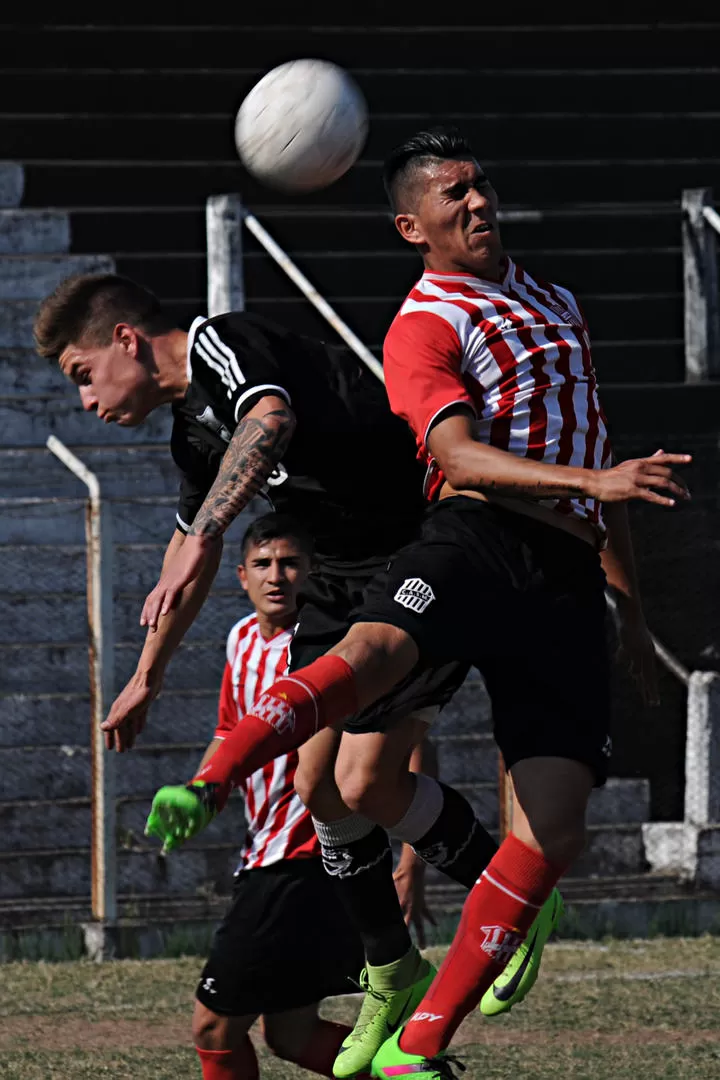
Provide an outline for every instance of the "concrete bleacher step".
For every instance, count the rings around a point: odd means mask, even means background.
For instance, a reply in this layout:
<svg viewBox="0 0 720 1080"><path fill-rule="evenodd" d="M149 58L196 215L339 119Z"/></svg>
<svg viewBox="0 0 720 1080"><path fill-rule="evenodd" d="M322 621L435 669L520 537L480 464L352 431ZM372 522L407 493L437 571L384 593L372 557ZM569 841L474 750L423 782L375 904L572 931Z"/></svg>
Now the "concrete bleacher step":
<svg viewBox="0 0 720 1080"><path fill-rule="evenodd" d="M622 248L584 247L546 251L513 248L513 257L531 273L546 280L563 282L568 288L590 294L606 292L611 282L613 292L636 291L639 279L647 293L679 292L681 288L682 266L680 246L661 243L631 250L626 243ZM342 250L339 246L323 251L308 249L293 252L293 259L324 296L405 296L423 269L414 250L393 242L380 250ZM118 271L156 291L179 297L202 297L207 281L207 261L205 253L160 253L116 256ZM250 251L244 255L245 291L250 304L255 298L297 296L297 288L267 253Z"/></svg>
<svg viewBox="0 0 720 1080"><path fill-rule="evenodd" d="M99 255L70 255L66 254L48 255L33 255L21 253L13 255L5 254L0 256L0 301L12 300L41 300L66 278L76 274L113 272L115 268L113 260L109 256Z"/></svg>
<svg viewBox="0 0 720 1080"><path fill-rule="evenodd" d="M87 849L89 843L91 824L91 805L88 797L78 797L52 800L39 799L0 803L0 852L16 852L18 856L35 848L48 850L53 847ZM125 849L140 843L146 848L149 842L144 839L144 827L154 790L146 794L119 798L117 804L117 845ZM207 843L225 843L239 850L245 831L244 805L241 796L233 796L223 813L203 832ZM188 842L194 847L198 847L201 837ZM164 779L173 783L173 774L170 770Z"/></svg>
<svg viewBox="0 0 720 1080"><path fill-rule="evenodd" d="M158 847L145 840L130 849L119 848L117 862L118 890L126 894L138 895L157 893L193 894L200 888L227 893L237 859L238 843L219 843L202 846L199 837L197 845L184 847L167 857L160 856ZM31 858L21 858L12 852L0 853L0 899L8 900L27 895L39 897L53 894L58 897L87 895L90 890L90 849L60 848L54 850L42 849L33 851ZM588 831L588 849L573 867L573 875L602 877L643 873L646 868L640 825L626 826L593 826ZM428 870L428 884L441 880L438 872Z"/></svg>
<svg viewBox="0 0 720 1080"><path fill-rule="evenodd" d="M0 348L0 396L4 398L15 396L20 397L27 395L49 397L53 395L60 397L68 395L70 388L68 381L62 376L56 363L38 355L34 349L29 347Z"/></svg>
<svg viewBox="0 0 720 1080"><path fill-rule="evenodd" d="M91 720L88 693L77 688L68 692L41 692L32 689L26 692L0 694L0 747L34 746L88 745ZM203 690L193 688L180 691L164 690L153 704L143 738L155 744L200 743L209 741L216 724L219 686L214 686Z"/></svg>
<svg viewBox="0 0 720 1080"><path fill-rule="evenodd" d="M387 66L353 68L353 72L374 114L386 114L390 103L393 113L407 113L419 118L442 113L448 118L458 114L458 101L481 102L484 112L526 113L530 103L554 100L572 104L572 111L673 113L696 108L696 102L713 101L716 73L716 59L712 65L671 66L648 69L635 66L594 68L569 64L554 65L542 55L537 62L505 70L491 63L478 66L476 57L467 67L452 60L444 65L436 56L430 63L399 67L396 60ZM227 114L229 122L246 94L264 71L248 51L229 68L189 66L159 69L155 66L104 69L95 67L4 70L0 74L0 101L12 101L15 114L47 113L49 101L57 113L86 113L90 102L95 112L117 114ZM34 146L28 141L22 160L27 161Z"/></svg>
<svg viewBox="0 0 720 1080"><path fill-rule="evenodd" d="M55 591L28 595L0 591L0 642L9 643L34 642L40 635L45 643L74 643L87 641L87 604L84 593L59 591L64 584L59 575L55 580ZM238 587L227 590L215 589L211 602L205 604L186 634L186 640L195 641L217 638L219 628L230 628L236 620L248 613L248 605ZM134 593L115 593L113 608L115 638L117 642L136 641L139 631L139 619L145 597L159 577L159 566L148 589ZM223 642L219 640L221 650Z"/></svg>
<svg viewBox="0 0 720 1080"><path fill-rule="evenodd" d="M86 548L82 545L58 545L0 545L0 590L6 595L13 594L28 597L58 591L58 582L62 584L63 591L84 594L86 586ZM157 583L167 543L116 545L114 551L114 579L116 589L125 591L134 590L138 596L146 594ZM245 602L238 582L236 568L241 556L240 544L233 542L225 545L220 566L212 590L234 591L241 611ZM32 566L32 574L27 574L28 566ZM245 516L244 523L248 523L249 518Z"/></svg>
<svg viewBox="0 0 720 1080"><path fill-rule="evenodd" d="M159 495L170 497L177 495L180 475L171 457L167 443L168 417L155 413L155 422L129 433L120 429L120 442L80 446L70 440L63 439L86 466L98 477L103 498ZM20 447L16 444L9 448L0 446L0 469L3 475L3 494L5 498L31 496L50 498L58 495L81 496L87 489L59 459L42 445ZM96 417L84 414L81 418L84 422L86 435L100 426ZM152 439L157 433L159 442L138 441L145 433Z"/></svg>
<svg viewBox="0 0 720 1080"><path fill-rule="evenodd" d="M169 440L172 420L169 408L161 408L150 414L141 426L132 428L120 427L116 424L104 424L93 414L83 411L78 394L68 386L67 394L35 395L0 397L0 446L43 446L48 435L54 434L67 444L106 445L110 443L122 445L160 441L166 444Z"/></svg>
<svg viewBox="0 0 720 1080"><path fill-rule="evenodd" d="M493 26L493 12L483 11L482 25L376 25L380 20L365 9L357 9L364 25L352 26L353 8L343 13L343 26L289 25L256 25L250 10L242 10L242 25L213 25L212 12L203 13L203 25L180 25L180 16L170 25L137 26L145 21L134 13L132 26L102 25L94 14L93 25L7 26L7 68L32 68L40 57L56 58L60 49L65 67L76 68L92 57L95 66L113 69L119 56L132 56L135 67L157 67L159 40L176 68L193 68L200 55L212 57L217 67L235 67L251 36L253 61L261 68L303 55L327 58L346 66L365 66L370 54L377 65L392 66L410 50L418 68L444 62L449 66L477 64L478 50L491 57L493 67L522 68L534 64L540 54L553 66L571 63L601 68L614 64L636 67L714 63L720 50L717 28L710 24L623 24L617 16L602 24L603 11L593 12L592 25L554 25L554 20L507 24L507 12L498 11L500 26ZM148 21L156 24L154 11ZM227 24L226 14L217 21Z"/></svg>
<svg viewBox="0 0 720 1080"><path fill-rule="evenodd" d="M6 154L27 154L28 146L43 146L46 155L70 160L113 159L120 144L126 161L147 161L178 160L180 146L187 161L236 161L232 119L232 101L227 101L219 112L198 112L166 116L160 124L155 116L95 112L81 116L60 112L38 115L0 114ZM670 144L676 157L694 157L713 121L710 115L697 111L650 112L620 111L607 106L599 112L581 112L568 108L560 113L542 109L542 103L527 103L521 114L513 116L516 124L523 123L523 148L528 157L545 157L549 144L561 145L567 158L664 156ZM516 127L508 122L507 111L496 104L495 111L464 112L461 127L483 158L494 159L511 155L516 142ZM373 117L364 151L365 158L380 160L390 148L402 142L419 124L417 117L400 112L384 112ZM445 112L429 112L422 116L423 126L446 121Z"/></svg>
<svg viewBox="0 0 720 1080"><path fill-rule="evenodd" d="M268 203L268 191L246 174L239 162L184 162L181 157L171 162L129 162L122 160L49 161L27 160L26 204L41 207L54 203L67 208L120 204L140 206L166 201L167 205L183 206L204 201L209 194L221 191L241 191L249 206ZM619 202L670 201L685 187L714 186L720 189L720 157L710 156L702 158L673 156L669 147L665 155L651 160L617 155L611 159L555 160L514 157L488 158L483 162L502 198L509 203L526 203L530 197L535 204L603 201L613 189ZM383 201L380 160L362 160L332 187L306 196L308 205L376 205ZM297 200L279 193L273 200L279 207Z"/></svg>
<svg viewBox="0 0 720 1080"><path fill-rule="evenodd" d="M16 208L22 200L24 189L24 172L21 165L13 162L4 161L0 163L0 208Z"/></svg>
<svg viewBox="0 0 720 1080"><path fill-rule="evenodd" d="M29 854L33 849L46 850L54 847L88 849L91 824L91 808L88 794L52 798L45 792L38 792L40 798L30 797L25 789L20 800L7 799L0 802L0 853ZM149 846L143 835L145 822L156 787L151 786L141 792L119 796L117 804L117 842L120 849L138 845ZM644 798L620 794L620 790L630 785L647 787L647 781L629 781L617 780L609 793L613 798L596 796L591 799L589 818L591 828L615 825L618 808L628 806L630 814L647 812L647 793L643 791ZM234 795L224 812L199 836L188 842L192 848L222 843L239 849L245 830L244 805L240 795ZM489 831L496 831L498 824L497 788L490 784L485 784L465 793L482 823ZM178 755L168 754L162 765L162 782L173 782L177 775ZM119 761L118 776L122 780L122 767L127 762ZM132 764L138 761L133 751Z"/></svg>
<svg viewBox="0 0 720 1080"><path fill-rule="evenodd" d="M544 205L533 202L533 192L528 192L520 206L501 201L500 218L504 243L510 252L518 250L552 251L557 248L625 248L681 245L681 221L679 194L670 202L615 203ZM101 232L106 252L138 255L166 252L206 254L205 206L200 200L195 206L101 207L77 207L70 212L74 252L94 252ZM371 207L307 206L301 202L282 207L274 206L267 192L264 200L252 209L277 241L290 251L317 251L319 239L332 236L335 249L357 251L402 250L402 242L395 229L388 207L379 200ZM243 232L243 251L250 253L262 250L250 232ZM532 220L518 220L517 213L528 209L538 213Z"/></svg>
<svg viewBox="0 0 720 1080"><path fill-rule="evenodd" d="M160 893L193 894L200 888L228 892L237 859L237 846L229 845L203 849L190 848L173 854L179 857L165 858L159 854L159 847L152 848L148 845L146 849L118 852L117 879L119 890L128 895ZM21 859L11 854L0 855L0 899L12 899L27 896L88 896L90 889L90 859L88 850L61 849L34 852L32 858Z"/></svg>
<svg viewBox="0 0 720 1080"><path fill-rule="evenodd" d="M32 797L46 800L85 797L90 794L91 774L90 752L87 743L39 747L26 746L0 749L0 761L3 767L3 801L25 800ZM128 754L119 755L115 760L116 793L118 797L133 795L151 795L161 786L176 779L179 784L194 775L201 756L210 739L211 733L204 740L195 743L156 746L150 741L141 742Z"/></svg>
<svg viewBox="0 0 720 1080"><path fill-rule="evenodd" d="M88 665L87 646L81 643L58 643L35 642L30 649L27 644L0 644L0 668L3 672L3 688L5 692L63 692L86 691L88 683ZM217 637L210 642L200 642L182 645L168 670L165 685L170 689L205 689L218 691L223 670L225 640ZM140 648L145 635L139 626L137 640L116 646L115 653L116 687L121 688L134 672Z"/></svg>
<svg viewBox="0 0 720 1080"><path fill-rule="evenodd" d="M34 497L0 498L0 545L18 546L56 542L63 545L80 545L85 543L85 499L78 496L59 495L55 497ZM177 495L133 495L111 496L105 500L112 524L112 537L115 545L134 545L160 544L166 547L176 527ZM254 517L267 511L268 503L259 496L237 517L226 533L227 556L234 559L237 553L235 546Z"/></svg>
<svg viewBox="0 0 720 1080"><path fill-rule="evenodd" d="M81 544L85 538L85 499L77 497L39 498L20 498L0 499L0 544L46 544L51 537L64 544ZM111 500L113 519L113 539L119 543L142 543L153 542L167 544L175 525L176 497L151 496L144 500L137 496L128 499Z"/></svg>
<svg viewBox="0 0 720 1080"><path fill-rule="evenodd" d="M0 214L0 255L31 255L58 254L67 252L70 244L70 222L69 215L62 211L54 210L1 209Z"/></svg>

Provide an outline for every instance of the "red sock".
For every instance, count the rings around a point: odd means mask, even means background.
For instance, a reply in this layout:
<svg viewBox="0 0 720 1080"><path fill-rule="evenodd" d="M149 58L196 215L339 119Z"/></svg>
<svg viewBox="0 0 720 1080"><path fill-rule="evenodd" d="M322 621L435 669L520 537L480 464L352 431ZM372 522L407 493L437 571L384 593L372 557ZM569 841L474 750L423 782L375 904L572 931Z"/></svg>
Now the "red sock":
<svg viewBox="0 0 720 1080"><path fill-rule="evenodd" d="M325 1077L333 1078L333 1065L343 1041L352 1029L344 1025L318 1018L306 1045L302 1052L291 1059L294 1063L307 1070ZM370 1080L369 1074L359 1074L354 1080Z"/></svg>
<svg viewBox="0 0 720 1080"><path fill-rule="evenodd" d="M201 1064L203 1080L259 1080L258 1061L250 1039L247 1035L241 1045L234 1049L215 1051L196 1048Z"/></svg>
<svg viewBox="0 0 720 1080"><path fill-rule="evenodd" d="M548 862L543 856L510 834L501 846L470 893L464 906L460 925L447 955L427 994L406 1026L399 1045L407 1052L432 1057L447 1046L465 1016L476 1007L482 996L506 965L515 950L524 939L537 914L565 869Z"/></svg>
<svg viewBox="0 0 720 1080"><path fill-rule="evenodd" d="M268 691L262 694L249 714L244 717L194 779L221 785L218 805L222 805L230 790L250 774L279 756L301 745L321 729L354 713L357 709L357 697L352 669L342 658L332 655L321 657L305 668L277 680Z"/></svg>

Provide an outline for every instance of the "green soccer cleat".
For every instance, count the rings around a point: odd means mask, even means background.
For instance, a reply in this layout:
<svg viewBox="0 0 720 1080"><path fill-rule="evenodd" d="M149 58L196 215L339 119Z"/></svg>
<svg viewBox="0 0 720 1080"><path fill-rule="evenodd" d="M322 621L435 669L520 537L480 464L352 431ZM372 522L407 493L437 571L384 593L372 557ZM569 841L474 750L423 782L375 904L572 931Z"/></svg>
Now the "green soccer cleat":
<svg viewBox="0 0 720 1080"><path fill-rule="evenodd" d="M405 1052L400 1048L399 1041L402 1032L402 1028L383 1044L372 1061L371 1076L377 1078L411 1077L415 1080L457 1080L457 1075L453 1069L453 1065L464 1073L466 1067L456 1058L443 1051L437 1056L430 1058Z"/></svg>
<svg viewBox="0 0 720 1080"><path fill-rule="evenodd" d="M343 1042L333 1067L333 1075L339 1080L347 1080L362 1073L368 1073L373 1058L385 1041L407 1021L426 994L436 974L436 970L427 960L423 959L414 947L400 961L379 967L366 967L361 973L360 986L365 996L355 1027Z"/></svg>
<svg viewBox="0 0 720 1080"><path fill-rule="evenodd" d="M483 996L480 1003L480 1010L486 1017L493 1017L508 1011L516 1004L522 1001L533 987L537 979L543 951L549 937L556 927L563 913L564 905L559 891L555 888L539 912L526 937L502 972Z"/></svg>
<svg viewBox="0 0 720 1080"><path fill-rule="evenodd" d="M214 797L215 785L195 782L190 785L166 786L159 789L153 800L152 807L145 826L145 835L159 837L163 842L162 852L166 853L176 848L207 826L217 813Z"/></svg>

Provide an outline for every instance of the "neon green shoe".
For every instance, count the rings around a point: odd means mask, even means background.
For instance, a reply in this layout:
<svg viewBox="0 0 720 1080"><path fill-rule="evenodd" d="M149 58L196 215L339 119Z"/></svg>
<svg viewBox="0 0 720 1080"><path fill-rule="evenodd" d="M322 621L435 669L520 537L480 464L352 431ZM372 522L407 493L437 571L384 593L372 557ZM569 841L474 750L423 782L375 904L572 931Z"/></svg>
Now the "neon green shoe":
<svg viewBox="0 0 720 1080"><path fill-rule="evenodd" d="M525 939L500 975L482 997L480 1004L480 1010L485 1016L492 1017L508 1011L516 1004L522 1001L533 987L538 976L542 954L550 934L554 931L564 911L562 898L558 890L554 889L538 914Z"/></svg>
<svg viewBox="0 0 720 1080"><path fill-rule="evenodd" d="M333 1067L333 1075L340 1080L344 1080L368 1072L373 1058L385 1041L407 1021L424 997L436 974L436 969L413 948L399 961L379 967L366 967L361 973L360 984L365 996L355 1027L343 1042Z"/></svg>
<svg viewBox="0 0 720 1080"><path fill-rule="evenodd" d="M398 1046L402 1030L397 1032L382 1045L372 1061L371 1076L378 1078L392 1078L412 1076L414 1080L457 1080L456 1074L453 1070L453 1065L464 1073L465 1067L458 1059L444 1051L431 1059L405 1052Z"/></svg>
<svg viewBox="0 0 720 1080"><path fill-rule="evenodd" d="M163 842L163 853L173 850L207 826L217 813L214 797L214 789L216 785L195 782L190 785L167 786L160 788L154 797L151 810L145 826L145 835L159 837Z"/></svg>

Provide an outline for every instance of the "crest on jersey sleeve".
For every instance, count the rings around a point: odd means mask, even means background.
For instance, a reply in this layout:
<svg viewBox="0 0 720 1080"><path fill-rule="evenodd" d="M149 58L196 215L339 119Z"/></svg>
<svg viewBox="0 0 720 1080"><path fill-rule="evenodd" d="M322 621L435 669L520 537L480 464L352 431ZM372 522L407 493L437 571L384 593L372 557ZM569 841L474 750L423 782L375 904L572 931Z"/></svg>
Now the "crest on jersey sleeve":
<svg viewBox="0 0 720 1080"><path fill-rule="evenodd" d="M435 598L432 587L419 578L412 578L405 580L394 596L394 600L403 606L417 614L423 613Z"/></svg>

